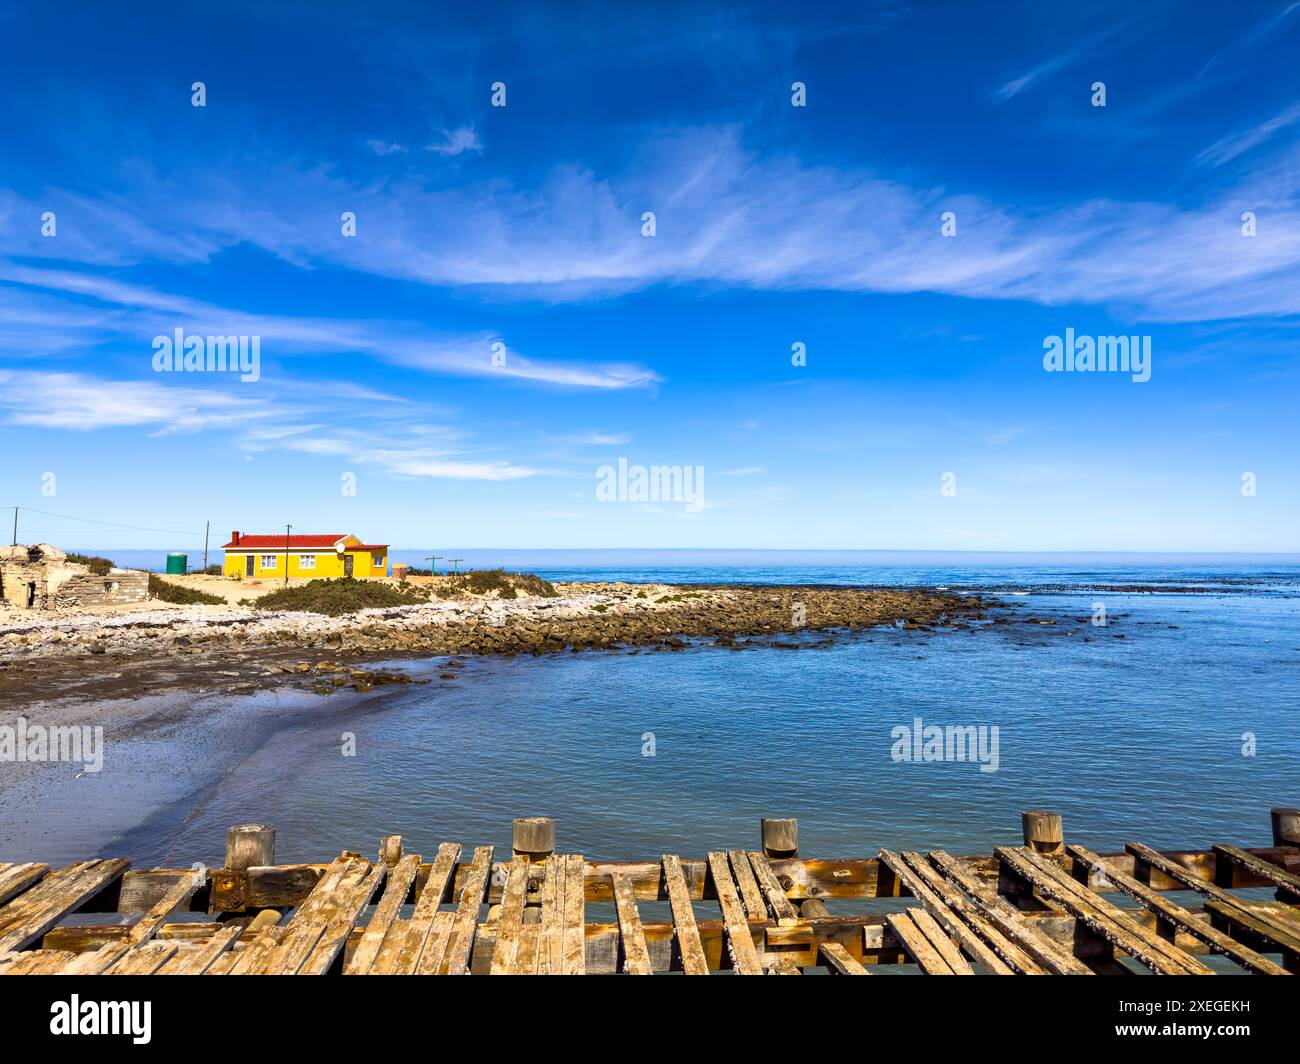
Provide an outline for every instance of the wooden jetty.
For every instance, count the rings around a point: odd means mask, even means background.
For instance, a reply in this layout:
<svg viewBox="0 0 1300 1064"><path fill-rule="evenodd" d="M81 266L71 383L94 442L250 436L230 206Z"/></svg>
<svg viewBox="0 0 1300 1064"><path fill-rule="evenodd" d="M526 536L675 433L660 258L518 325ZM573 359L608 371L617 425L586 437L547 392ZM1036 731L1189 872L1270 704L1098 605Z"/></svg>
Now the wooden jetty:
<svg viewBox="0 0 1300 1064"><path fill-rule="evenodd" d="M665 853L659 861L604 863L556 852L553 819L516 819L510 855L444 842L430 860L404 852L400 836L384 837L374 860L350 851L325 864L275 865L275 830L260 824L230 828L224 867L135 870L120 858L83 861L55 870L39 863L0 865L0 974L565 974L737 973L865 975L907 963L930 975L1161 974L1208 975L1219 969L1282 976L1300 971L1300 809L1272 809L1272 846L1160 852L1134 841L1109 854L1065 843L1059 814L1036 811L1022 813L1022 845L997 846L987 858L883 849L877 856L834 860L801 857L795 820L762 820L759 849L715 851L696 861Z"/></svg>

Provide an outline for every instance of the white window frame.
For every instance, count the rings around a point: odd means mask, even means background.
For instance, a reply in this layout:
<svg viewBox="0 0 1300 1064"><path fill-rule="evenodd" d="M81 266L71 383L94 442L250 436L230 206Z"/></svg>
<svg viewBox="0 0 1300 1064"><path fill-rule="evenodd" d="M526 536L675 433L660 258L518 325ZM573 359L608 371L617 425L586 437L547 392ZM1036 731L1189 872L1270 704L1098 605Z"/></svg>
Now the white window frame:
<svg viewBox="0 0 1300 1064"><path fill-rule="evenodd" d="M260 555L258 561L258 567L261 569L274 569L278 568L278 560L279 555L271 554L269 555Z"/></svg>
<svg viewBox="0 0 1300 1064"><path fill-rule="evenodd" d="M384 555L381 553L376 554L372 552L371 559L371 568L380 568L384 567Z"/></svg>
<svg viewBox="0 0 1300 1064"><path fill-rule="evenodd" d="M316 562L317 556L314 554L303 554L298 556L300 570L308 569L313 570L316 568Z"/></svg>

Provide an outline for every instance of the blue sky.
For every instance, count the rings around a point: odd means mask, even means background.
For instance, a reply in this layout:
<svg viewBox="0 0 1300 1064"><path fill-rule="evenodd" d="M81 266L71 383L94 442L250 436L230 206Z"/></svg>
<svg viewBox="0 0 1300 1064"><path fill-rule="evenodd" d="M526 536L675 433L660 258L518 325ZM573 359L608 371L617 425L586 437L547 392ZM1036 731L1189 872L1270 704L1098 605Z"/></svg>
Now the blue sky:
<svg viewBox="0 0 1300 1064"><path fill-rule="evenodd" d="M1297 549L1296 409L1300 287L1300 3L919 3L842 5L663 3L636 5L5 4L0 25L0 504L158 529L350 531L399 546L1291 551ZM260 378L153 370L153 339L175 332L260 337ZM1043 342L1065 334L1150 336L1152 377L1044 371ZM632 465L702 467L703 505L598 501L596 469L622 458ZM23 514L19 538L118 547L194 546L192 538ZM342 212L356 213L356 236L341 234ZM192 83L204 82L207 106L192 106ZM792 83L806 85L806 107L792 106ZM941 234L943 212L956 214L956 236Z"/></svg>

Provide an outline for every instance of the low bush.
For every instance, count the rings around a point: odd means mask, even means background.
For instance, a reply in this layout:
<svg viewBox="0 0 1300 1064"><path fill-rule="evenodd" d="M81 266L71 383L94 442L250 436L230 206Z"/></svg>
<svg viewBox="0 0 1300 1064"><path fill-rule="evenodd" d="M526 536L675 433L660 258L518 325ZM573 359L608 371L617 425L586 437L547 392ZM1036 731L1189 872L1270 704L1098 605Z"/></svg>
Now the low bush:
<svg viewBox="0 0 1300 1064"><path fill-rule="evenodd" d="M486 595L495 592L498 599L516 599L520 593L540 597L558 597L559 593L551 583L533 574L527 573L512 573L496 569L451 575L443 579L435 588L435 593L441 598L455 598L465 594Z"/></svg>
<svg viewBox="0 0 1300 1064"><path fill-rule="evenodd" d="M102 576L107 574L116 566L110 559L98 556L90 556L74 553L66 554L66 561L87 566L93 574Z"/></svg>
<svg viewBox="0 0 1300 1064"><path fill-rule="evenodd" d="M151 572L149 576L149 594L153 598L173 604L186 605L204 604L225 605L227 601L220 597L193 589L174 584Z"/></svg>
<svg viewBox="0 0 1300 1064"><path fill-rule="evenodd" d="M260 610L285 610L310 612L333 616L338 616L369 608L385 608L417 604L428 601L427 594L417 587L346 578L312 580L307 584L279 589L259 598L242 600L241 604L255 607Z"/></svg>

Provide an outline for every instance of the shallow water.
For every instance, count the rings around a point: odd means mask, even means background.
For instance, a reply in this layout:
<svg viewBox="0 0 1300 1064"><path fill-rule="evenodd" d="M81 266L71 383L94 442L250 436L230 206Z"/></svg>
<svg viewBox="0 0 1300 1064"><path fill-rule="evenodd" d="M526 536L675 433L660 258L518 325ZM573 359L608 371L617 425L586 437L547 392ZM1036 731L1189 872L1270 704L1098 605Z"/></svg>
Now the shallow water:
<svg viewBox="0 0 1300 1064"><path fill-rule="evenodd" d="M232 703L244 742L229 741L210 723L212 742L184 746L187 759L202 745L206 778L185 796L159 793L157 806L129 828L105 832L104 852L160 863L219 860L229 824L260 820L277 826L279 861L320 860L345 848L371 853L384 833L402 833L408 849L428 854L443 839L508 847L511 816L555 815L561 849L595 858L633 858L755 843L760 816L798 816L802 852L827 857L871 854L883 845L986 854L995 843L1019 841L1019 810L1046 807L1064 812L1067 838L1106 850L1133 838L1160 847L1268 844L1268 807L1300 804L1300 605L1296 570L1269 569L1266 592L1194 595L1062 593L1009 598L1015 612L1057 622L930 634L876 629L823 648L568 654L544 658L466 659L455 682L438 681L446 658L412 666L435 678L430 685L381 690L359 699L242 698ZM891 760L892 728L923 723L998 728L998 771L983 771L975 761L907 763ZM146 786L151 773L171 773L167 752L156 741L147 759L110 745L100 788ZM58 804L31 811L38 816L68 817L75 791L63 790ZM77 813L81 830L110 818L90 802ZM87 853L62 852L55 830L41 859L67 860ZM930 573L930 583L973 583L964 573ZM1117 582L1152 581L1151 571L1126 569ZM1107 603L1108 626L1089 623L1097 600ZM343 756L345 733L355 734L355 756ZM1255 736L1255 756L1242 755L1245 733ZM983 572L986 583L1003 583L1006 573ZM655 756L642 755L652 732ZM1217 584L1228 573L1200 573Z"/></svg>

